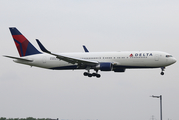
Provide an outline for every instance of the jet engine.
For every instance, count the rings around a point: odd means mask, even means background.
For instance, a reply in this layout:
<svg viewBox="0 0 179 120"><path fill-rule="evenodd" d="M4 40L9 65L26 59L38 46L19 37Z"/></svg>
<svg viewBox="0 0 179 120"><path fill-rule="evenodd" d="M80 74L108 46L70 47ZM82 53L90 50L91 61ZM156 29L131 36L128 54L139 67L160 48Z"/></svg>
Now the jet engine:
<svg viewBox="0 0 179 120"><path fill-rule="evenodd" d="M125 68L124 67L120 67L114 66L113 69L114 72L125 72Z"/></svg>
<svg viewBox="0 0 179 120"><path fill-rule="evenodd" d="M113 65L112 67L112 63L108 62L104 62L100 63L100 64L96 66L96 68L102 71L112 71Z"/></svg>

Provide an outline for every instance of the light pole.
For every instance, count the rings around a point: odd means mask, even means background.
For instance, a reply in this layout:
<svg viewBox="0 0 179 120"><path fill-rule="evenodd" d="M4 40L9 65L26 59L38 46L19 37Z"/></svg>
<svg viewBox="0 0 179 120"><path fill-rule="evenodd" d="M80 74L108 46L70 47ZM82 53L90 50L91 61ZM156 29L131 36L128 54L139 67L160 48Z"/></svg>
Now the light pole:
<svg viewBox="0 0 179 120"><path fill-rule="evenodd" d="M160 98L160 116L161 120L162 120L162 95L158 96L151 95L153 96L150 97L156 98Z"/></svg>

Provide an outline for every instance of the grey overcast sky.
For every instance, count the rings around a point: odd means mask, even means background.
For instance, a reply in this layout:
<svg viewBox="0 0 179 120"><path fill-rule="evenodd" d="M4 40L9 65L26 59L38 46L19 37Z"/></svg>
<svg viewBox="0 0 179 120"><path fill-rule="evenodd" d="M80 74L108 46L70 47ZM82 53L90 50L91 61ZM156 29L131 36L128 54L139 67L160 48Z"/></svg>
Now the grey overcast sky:
<svg viewBox="0 0 179 120"><path fill-rule="evenodd" d="M138 50L163 51L172 54L175 58L179 60L179 1L177 0L27 0L0 0L0 37L1 41L0 48L0 104L0 117L15 118L31 117L42 118L90 119L109 120L151 120L152 115L158 120L160 119L159 112L159 99L148 97L152 95L163 95L163 120L178 120L179 116L179 73L178 75L179 67L178 62L167 68L164 76L160 76L161 69L150 69L128 70L124 73L104 72L100 72L102 76L100 79L84 77L83 74L84 70L74 71L56 71L38 68L14 63L11 59L5 58L1 55L6 55L19 56L8 28L11 27L17 27L33 45L39 49L35 39L37 38L49 49L54 52L83 52L82 45L86 45L89 50L94 52L105 51L127 51Z"/></svg>

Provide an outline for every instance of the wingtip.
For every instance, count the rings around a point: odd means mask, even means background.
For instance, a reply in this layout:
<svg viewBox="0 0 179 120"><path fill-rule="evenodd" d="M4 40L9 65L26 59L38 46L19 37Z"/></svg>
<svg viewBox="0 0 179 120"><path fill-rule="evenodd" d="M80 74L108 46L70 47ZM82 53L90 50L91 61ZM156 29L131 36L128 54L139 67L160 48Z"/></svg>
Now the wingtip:
<svg viewBox="0 0 179 120"><path fill-rule="evenodd" d="M37 42L39 46L42 51L48 53L52 53L46 49L38 39L36 39L36 43Z"/></svg>
<svg viewBox="0 0 179 120"><path fill-rule="evenodd" d="M12 28L12 29L17 27L9 27L9 29Z"/></svg>
<svg viewBox="0 0 179 120"><path fill-rule="evenodd" d="M89 52L85 45L83 45L83 48L85 52Z"/></svg>

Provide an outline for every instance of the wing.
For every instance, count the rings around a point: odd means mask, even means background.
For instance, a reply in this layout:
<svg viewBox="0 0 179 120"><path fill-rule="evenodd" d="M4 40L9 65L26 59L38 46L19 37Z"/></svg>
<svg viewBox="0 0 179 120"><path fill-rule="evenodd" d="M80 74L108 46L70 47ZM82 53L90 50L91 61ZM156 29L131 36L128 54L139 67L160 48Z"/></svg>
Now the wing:
<svg viewBox="0 0 179 120"><path fill-rule="evenodd" d="M60 54L53 53L47 50L41 43L37 38L36 40L41 50L46 53L56 56L56 58L58 58L59 59L73 64L78 63L76 64L80 65L95 66L99 64L99 62L97 61L93 61L79 58L68 56Z"/></svg>

